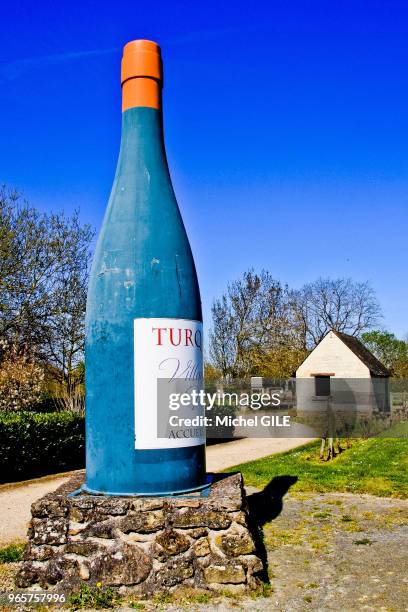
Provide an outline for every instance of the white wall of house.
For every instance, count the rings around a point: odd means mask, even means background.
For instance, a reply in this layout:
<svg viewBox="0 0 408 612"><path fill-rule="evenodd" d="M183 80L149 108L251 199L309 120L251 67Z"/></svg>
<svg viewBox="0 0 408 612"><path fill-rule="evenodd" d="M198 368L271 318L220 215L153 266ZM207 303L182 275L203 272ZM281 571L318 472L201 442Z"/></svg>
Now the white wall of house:
<svg viewBox="0 0 408 612"><path fill-rule="evenodd" d="M300 366L296 372L296 378L306 378L318 373L334 373L337 378L371 378L369 369L333 332L329 332L314 350L310 354Z"/></svg>

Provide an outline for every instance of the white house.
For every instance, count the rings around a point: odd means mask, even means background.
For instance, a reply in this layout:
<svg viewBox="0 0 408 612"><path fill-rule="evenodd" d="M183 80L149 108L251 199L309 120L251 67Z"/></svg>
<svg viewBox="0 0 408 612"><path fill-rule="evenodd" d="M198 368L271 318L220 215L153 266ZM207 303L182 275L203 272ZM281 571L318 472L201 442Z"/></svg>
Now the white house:
<svg viewBox="0 0 408 612"><path fill-rule="evenodd" d="M386 413L390 410L388 384L388 379L392 373L355 337L331 330L310 353L296 371L296 391L298 412L309 411L316 411L327 407L329 403L339 409L345 409L370 414L378 411Z"/></svg>

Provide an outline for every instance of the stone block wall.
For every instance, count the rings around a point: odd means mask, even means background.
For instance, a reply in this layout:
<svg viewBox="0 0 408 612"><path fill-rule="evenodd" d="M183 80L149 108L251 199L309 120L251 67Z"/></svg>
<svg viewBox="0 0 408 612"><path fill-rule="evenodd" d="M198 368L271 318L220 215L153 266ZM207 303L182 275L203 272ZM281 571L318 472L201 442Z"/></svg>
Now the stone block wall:
<svg viewBox="0 0 408 612"><path fill-rule="evenodd" d="M21 589L35 585L60 591L75 591L82 582L117 587L120 592L146 596L159 592L171 592L180 587L201 588L217 591L224 590L243 592L256 588L263 568L250 528L248 512L241 473L221 477L212 485L207 495L140 498L82 494L71 498L69 493L81 485L83 474L32 505L32 519L29 530L29 542L25 551L22 567L17 577L17 584Z"/></svg>

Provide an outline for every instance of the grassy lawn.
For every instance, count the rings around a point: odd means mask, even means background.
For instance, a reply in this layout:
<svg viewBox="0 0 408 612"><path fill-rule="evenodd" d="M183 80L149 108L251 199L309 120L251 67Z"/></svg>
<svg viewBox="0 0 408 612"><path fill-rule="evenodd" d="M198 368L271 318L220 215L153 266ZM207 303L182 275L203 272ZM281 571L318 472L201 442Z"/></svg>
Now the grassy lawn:
<svg viewBox="0 0 408 612"><path fill-rule="evenodd" d="M0 564L7 563L11 563L21 561L23 552L25 545L24 543L13 543L6 546L0 548Z"/></svg>
<svg viewBox="0 0 408 612"><path fill-rule="evenodd" d="M346 450L329 462L319 461L320 442L316 442L276 455L239 465L234 468L242 472L247 485L262 487L266 485L276 476L296 476L299 480L291 487L291 491L306 492L336 492L367 493L379 496L408 498L408 438L379 438L363 440L353 440L351 449Z"/></svg>

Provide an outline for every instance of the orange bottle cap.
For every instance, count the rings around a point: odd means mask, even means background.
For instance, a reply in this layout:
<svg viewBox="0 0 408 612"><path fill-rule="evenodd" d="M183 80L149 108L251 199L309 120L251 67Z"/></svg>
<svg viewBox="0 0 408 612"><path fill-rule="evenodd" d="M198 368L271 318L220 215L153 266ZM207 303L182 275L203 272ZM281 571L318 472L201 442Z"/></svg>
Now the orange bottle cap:
<svg viewBox="0 0 408 612"><path fill-rule="evenodd" d="M161 55L161 51L159 45L152 41L140 39L131 41L125 45L123 55L121 67L121 84L130 79L140 77L145 77L154 79L158 81L162 82L163 76Z"/></svg>

